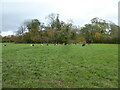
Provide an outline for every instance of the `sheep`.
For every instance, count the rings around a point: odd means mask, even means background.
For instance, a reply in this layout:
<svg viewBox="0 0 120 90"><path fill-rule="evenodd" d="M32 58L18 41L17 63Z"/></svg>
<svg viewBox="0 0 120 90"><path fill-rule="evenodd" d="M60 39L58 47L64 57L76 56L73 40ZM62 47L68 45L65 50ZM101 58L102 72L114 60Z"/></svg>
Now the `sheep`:
<svg viewBox="0 0 120 90"><path fill-rule="evenodd" d="M43 44L39 44L42 46L43 46Z"/></svg>
<svg viewBox="0 0 120 90"><path fill-rule="evenodd" d="M66 41L65 44L66 45L67 45Z"/></svg>
<svg viewBox="0 0 120 90"><path fill-rule="evenodd" d="M54 43L54 45L59 45L56 43Z"/></svg>
<svg viewBox="0 0 120 90"><path fill-rule="evenodd" d="M63 42L63 45L67 45L66 41L64 44Z"/></svg>
<svg viewBox="0 0 120 90"><path fill-rule="evenodd" d="M48 42L46 45L48 46Z"/></svg>
<svg viewBox="0 0 120 90"><path fill-rule="evenodd" d="M2 45L5 46L7 45Z"/></svg>
<svg viewBox="0 0 120 90"><path fill-rule="evenodd" d="M85 44L82 44L82 46L85 46Z"/></svg>
<svg viewBox="0 0 120 90"><path fill-rule="evenodd" d="M32 46L34 46L34 44L29 45Z"/></svg>

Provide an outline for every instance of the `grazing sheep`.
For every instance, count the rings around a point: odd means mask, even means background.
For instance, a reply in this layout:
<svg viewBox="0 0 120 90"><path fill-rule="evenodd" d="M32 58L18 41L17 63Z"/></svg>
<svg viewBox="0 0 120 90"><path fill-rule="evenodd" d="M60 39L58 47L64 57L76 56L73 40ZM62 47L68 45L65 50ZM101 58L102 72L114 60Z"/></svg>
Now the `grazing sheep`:
<svg viewBox="0 0 120 90"><path fill-rule="evenodd" d="M66 45L67 45L66 41L65 44Z"/></svg>
<svg viewBox="0 0 120 90"><path fill-rule="evenodd" d="M82 46L85 46L85 44L82 44Z"/></svg>
<svg viewBox="0 0 120 90"><path fill-rule="evenodd" d="M67 45L66 41L64 44L63 42L63 45Z"/></svg>
<svg viewBox="0 0 120 90"><path fill-rule="evenodd" d="M32 46L34 46L34 44L29 45Z"/></svg>
<svg viewBox="0 0 120 90"><path fill-rule="evenodd" d="M48 46L48 42L46 45Z"/></svg>
<svg viewBox="0 0 120 90"><path fill-rule="evenodd" d="M2 45L5 46L7 45Z"/></svg>
<svg viewBox="0 0 120 90"><path fill-rule="evenodd" d="M42 46L43 46L43 44L39 44Z"/></svg>
<svg viewBox="0 0 120 90"><path fill-rule="evenodd" d="M54 45L58 45L56 42Z"/></svg>

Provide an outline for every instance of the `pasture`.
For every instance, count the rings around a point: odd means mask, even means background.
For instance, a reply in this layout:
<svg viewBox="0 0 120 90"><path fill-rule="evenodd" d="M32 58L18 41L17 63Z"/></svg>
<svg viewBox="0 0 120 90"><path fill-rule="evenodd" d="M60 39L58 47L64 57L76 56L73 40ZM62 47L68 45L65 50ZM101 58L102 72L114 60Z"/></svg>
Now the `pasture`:
<svg viewBox="0 0 120 90"><path fill-rule="evenodd" d="M79 44L73 45L75 44L67 45L58 45L54 46L53 44L40 46L40 44L35 44L35 46L30 46L30 44L22 44L6 43L7 46L2 46L2 75L3 73L2 80L3 88L63 88L113 88L117 88L118 86L118 45L116 44L93 44L87 45L83 47Z"/></svg>

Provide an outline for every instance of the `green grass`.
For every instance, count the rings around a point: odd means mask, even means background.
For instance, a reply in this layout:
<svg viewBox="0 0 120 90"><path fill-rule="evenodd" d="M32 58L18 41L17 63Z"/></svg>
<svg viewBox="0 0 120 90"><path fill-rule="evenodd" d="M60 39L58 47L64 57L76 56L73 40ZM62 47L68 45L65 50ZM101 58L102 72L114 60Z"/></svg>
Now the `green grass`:
<svg viewBox="0 0 120 90"><path fill-rule="evenodd" d="M61 45L55 46L51 44L52 45L46 46L41 46L37 44L33 47L30 46L30 44L14 44L10 43L9 45L7 42L7 47L3 46L2 49L2 66L3 80L2 85L3 83L3 88L62 88L60 87L69 88L117 88L118 86L118 45L116 44L95 44L87 45L83 48L80 44L74 45L66 45L68 46Z"/></svg>

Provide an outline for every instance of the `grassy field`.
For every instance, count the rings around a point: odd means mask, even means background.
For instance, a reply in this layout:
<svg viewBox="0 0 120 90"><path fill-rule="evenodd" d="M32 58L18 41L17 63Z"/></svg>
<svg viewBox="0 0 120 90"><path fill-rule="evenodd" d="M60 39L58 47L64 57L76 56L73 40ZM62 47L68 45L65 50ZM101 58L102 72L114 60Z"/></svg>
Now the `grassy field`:
<svg viewBox="0 0 120 90"><path fill-rule="evenodd" d="M69 88L117 88L118 86L118 45L116 44L93 44L82 47L81 44L73 45L66 45L68 46L61 45L55 46L51 44L52 45L46 46L41 46L37 44L33 47L30 46L30 44L14 44L10 43L9 45L7 42L7 46L3 46L2 49L2 60L3 84L3 88L35 88L62 88L60 87Z"/></svg>

